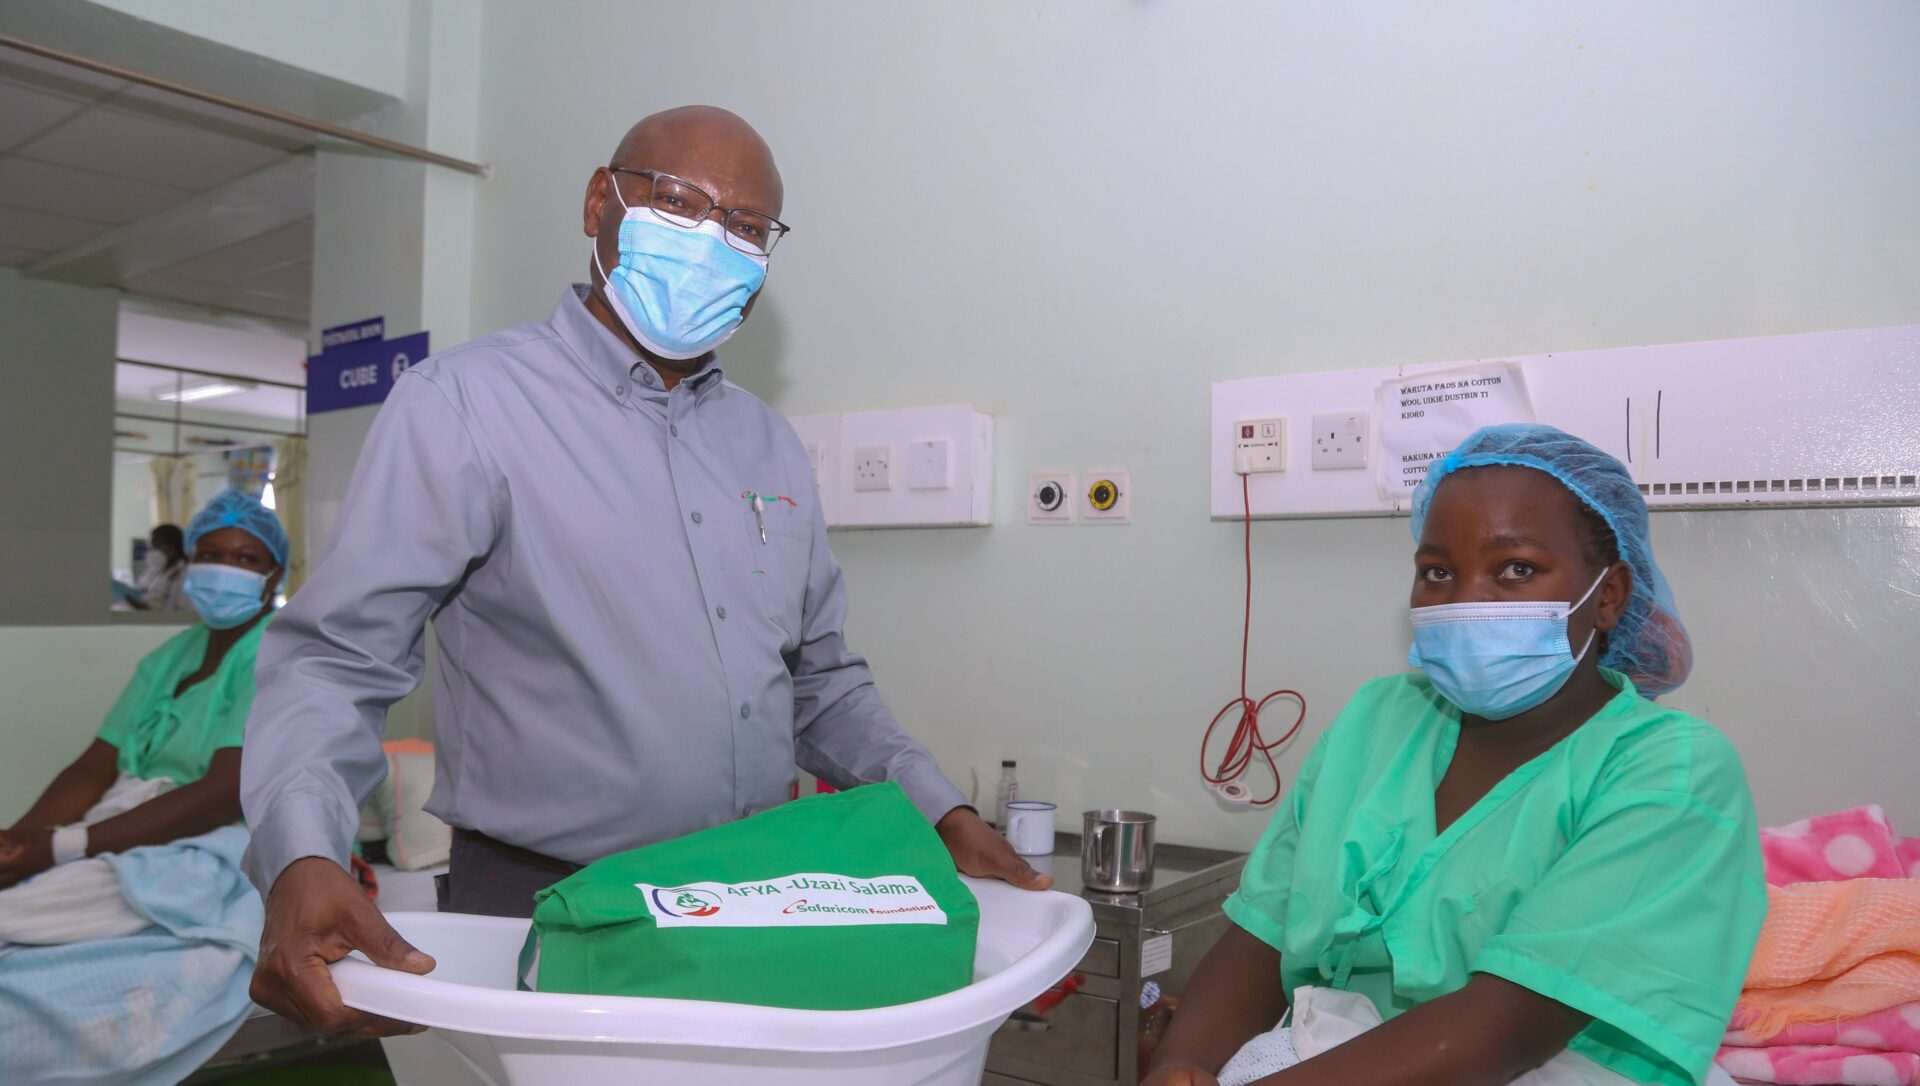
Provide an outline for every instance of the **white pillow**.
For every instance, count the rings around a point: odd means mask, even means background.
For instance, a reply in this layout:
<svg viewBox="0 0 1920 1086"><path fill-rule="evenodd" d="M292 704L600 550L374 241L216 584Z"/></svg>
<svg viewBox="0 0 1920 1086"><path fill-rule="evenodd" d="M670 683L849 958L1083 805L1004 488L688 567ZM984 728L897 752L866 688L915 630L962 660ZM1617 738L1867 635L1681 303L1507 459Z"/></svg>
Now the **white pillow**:
<svg viewBox="0 0 1920 1086"><path fill-rule="evenodd" d="M423 809L434 783L434 745L421 740L401 740L383 744L388 764L388 776L369 807L376 808L387 835L389 861L400 870L412 871L447 864L450 855L452 831L449 826Z"/></svg>

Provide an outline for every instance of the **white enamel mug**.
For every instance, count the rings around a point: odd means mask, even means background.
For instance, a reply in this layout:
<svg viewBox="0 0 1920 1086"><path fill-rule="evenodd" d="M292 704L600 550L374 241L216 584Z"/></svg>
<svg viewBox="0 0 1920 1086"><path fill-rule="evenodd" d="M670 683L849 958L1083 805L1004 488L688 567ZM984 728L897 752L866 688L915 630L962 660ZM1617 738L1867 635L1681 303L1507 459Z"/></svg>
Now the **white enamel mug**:
<svg viewBox="0 0 1920 1086"><path fill-rule="evenodd" d="M1021 800L1009 803L1005 835L1018 853L1029 856L1053 854L1055 847L1055 804L1045 802Z"/></svg>

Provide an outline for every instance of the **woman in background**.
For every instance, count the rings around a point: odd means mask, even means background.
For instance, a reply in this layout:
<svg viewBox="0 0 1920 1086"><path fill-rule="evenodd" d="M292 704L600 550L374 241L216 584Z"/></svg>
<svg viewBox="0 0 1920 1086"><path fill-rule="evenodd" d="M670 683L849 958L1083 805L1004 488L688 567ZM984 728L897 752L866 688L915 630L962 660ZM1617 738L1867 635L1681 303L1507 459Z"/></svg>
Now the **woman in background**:
<svg viewBox="0 0 1920 1086"><path fill-rule="evenodd" d="M134 609L152 611L180 611L188 606L182 588L189 561L183 531L176 524L160 524L150 532L146 567L134 585L136 596L128 601Z"/></svg>
<svg viewBox="0 0 1920 1086"><path fill-rule="evenodd" d="M254 664L259 637L271 614L288 553L288 539L276 515L251 497L230 489L217 497L193 519L184 536L184 552L192 556L180 588L201 619L143 659L89 747L54 779L30 810L0 836L0 891L65 861L195 836L239 820L240 744L254 692ZM96 812L93 825L78 825L114 789L120 813Z"/></svg>
<svg viewBox="0 0 1920 1086"><path fill-rule="evenodd" d="M1696 1086L1707 1079L1767 910L1755 816L1743 769L1731 743L1703 720L1648 700L1681 684L1691 667L1691 647L1651 550L1646 506L1624 465L1584 441L1547 426L1517 425L1484 428L1431 468L1414 500L1413 673L1367 683L1315 746L1225 908L1233 924L1195 972L1147 1086L1496 1086L1546 1067L1551 1080ZM1274 1027L1291 1006L1291 1029Z"/></svg>

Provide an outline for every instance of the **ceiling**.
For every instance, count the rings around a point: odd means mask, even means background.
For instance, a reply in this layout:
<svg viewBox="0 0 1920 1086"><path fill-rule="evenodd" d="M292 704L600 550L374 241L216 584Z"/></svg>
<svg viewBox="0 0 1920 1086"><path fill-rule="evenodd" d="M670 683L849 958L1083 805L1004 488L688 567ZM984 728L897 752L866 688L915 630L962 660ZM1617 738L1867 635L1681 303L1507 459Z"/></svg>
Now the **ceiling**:
<svg viewBox="0 0 1920 1086"><path fill-rule="evenodd" d="M222 216L219 229L195 229L194 214L220 215L219 192L280 167L314 145L305 132L0 47L0 265L60 279L62 266L90 260L89 280L142 295L304 323L311 307L312 197L291 212L235 234L233 216ZM103 249L143 247L142 260L106 260L106 273L96 273ZM157 259L150 235L168 236Z"/></svg>

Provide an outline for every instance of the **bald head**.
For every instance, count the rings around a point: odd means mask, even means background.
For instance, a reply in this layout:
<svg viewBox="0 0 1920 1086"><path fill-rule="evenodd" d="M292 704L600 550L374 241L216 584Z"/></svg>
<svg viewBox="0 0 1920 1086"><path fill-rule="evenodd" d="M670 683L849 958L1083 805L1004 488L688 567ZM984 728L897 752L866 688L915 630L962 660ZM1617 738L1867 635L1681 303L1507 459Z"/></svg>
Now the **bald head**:
<svg viewBox="0 0 1920 1086"><path fill-rule="evenodd" d="M688 105L655 113L634 124L619 143L610 161L612 165L670 173L703 188L722 205L761 211L777 218L782 210L783 185L769 145L746 121L730 111L707 105Z"/></svg>

